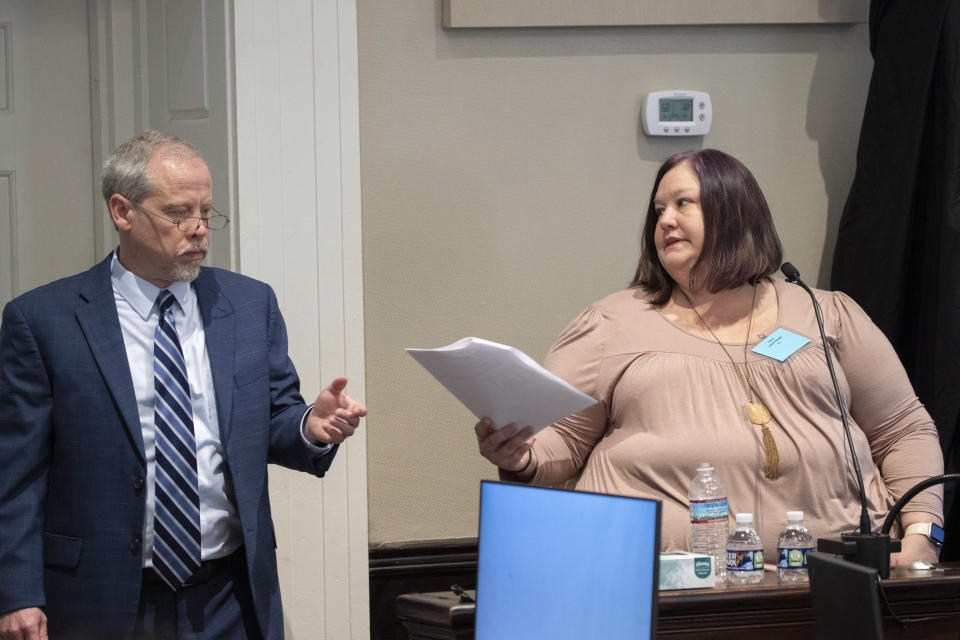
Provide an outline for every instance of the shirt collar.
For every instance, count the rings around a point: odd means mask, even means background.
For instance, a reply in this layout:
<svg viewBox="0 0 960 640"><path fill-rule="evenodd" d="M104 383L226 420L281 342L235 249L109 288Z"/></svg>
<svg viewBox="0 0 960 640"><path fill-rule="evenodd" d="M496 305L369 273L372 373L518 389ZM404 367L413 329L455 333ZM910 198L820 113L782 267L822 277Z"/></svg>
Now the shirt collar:
<svg viewBox="0 0 960 640"><path fill-rule="evenodd" d="M115 250L112 257L111 266L111 279L114 290L140 315L143 320L147 320L155 307L156 299L161 289L131 272L122 265ZM190 286L189 282L175 282L166 288L174 297L182 310L186 309L187 298Z"/></svg>

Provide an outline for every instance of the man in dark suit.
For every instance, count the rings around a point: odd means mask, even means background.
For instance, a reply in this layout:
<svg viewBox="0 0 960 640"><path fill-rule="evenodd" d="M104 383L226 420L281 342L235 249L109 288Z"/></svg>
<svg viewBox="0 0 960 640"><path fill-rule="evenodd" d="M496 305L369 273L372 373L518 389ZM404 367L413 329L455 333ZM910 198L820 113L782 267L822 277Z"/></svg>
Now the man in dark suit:
<svg viewBox="0 0 960 640"><path fill-rule="evenodd" d="M118 249L91 270L35 289L6 304L0 329L0 638L64 638L281 638L283 626L267 480L268 462L322 476L331 464L338 445L353 433L367 409L344 394L345 378L335 379L309 407L299 395L299 380L287 353L286 331L274 294L266 284L227 271L200 267L209 246L210 232L228 221L212 207L212 178L199 153L183 140L149 131L120 146L104 165L103 192L120 239Z"/></svg>

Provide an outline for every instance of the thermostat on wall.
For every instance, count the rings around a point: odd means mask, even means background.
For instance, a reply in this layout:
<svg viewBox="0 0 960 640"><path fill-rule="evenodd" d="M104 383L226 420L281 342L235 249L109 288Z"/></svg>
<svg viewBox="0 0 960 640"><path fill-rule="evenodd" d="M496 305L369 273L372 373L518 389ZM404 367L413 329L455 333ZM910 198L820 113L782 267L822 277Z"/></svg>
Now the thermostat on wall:
<svg viewBox="0 0 960 640"><path fill-rule="evenodd" d="M709 132L712 119L712 108L709 94L701 91L675 90L668 90L648 93L644 104L642 117L644 132L651 136L702 136Z"/></svg>

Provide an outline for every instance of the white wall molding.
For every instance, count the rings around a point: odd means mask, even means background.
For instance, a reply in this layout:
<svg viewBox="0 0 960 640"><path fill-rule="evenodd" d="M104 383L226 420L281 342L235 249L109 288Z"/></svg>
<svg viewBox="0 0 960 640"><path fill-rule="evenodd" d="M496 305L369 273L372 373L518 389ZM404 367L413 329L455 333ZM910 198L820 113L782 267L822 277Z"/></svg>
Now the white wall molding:
<svg viewBox="0 0 960 640"><path fill-rule="evenodd" d="M95 216L95 255L101 257L117 245L118 237L106 213L106 206L100 193L101 166L103 161L119 143L132 137L142 130L144 108L140 80L142 73L140 66L142 58L139 45L140 21L139 5L136 0L87 0L90 48L92 149L92 179L94 186L94 210L101 213Z"/></svg>
<svg viewBox="0 0 960 640"><path fill-rule="evenodd" d="M0 264L8 267L0 272L7 274L0 279L0 306L4 304L20 293L19 288L18 228L17 221L16 172L12 170L0 170L0 230L6 231L0 239Z"/></svg>
<svg viewBox="0 0 960 640"><path fill-rule="evenodd" d="M206 25L208 20L207 3L193 0L165 0L162 6L163 71L165 86L165 112L170 120L204 119L210 116L208 77L208 42ZM198 37L183 37L187 33Z"/></svg>
<svg viewBox="0 0 960 640"><path fill-rule="evenodd" d="M588 2L571 2L563 0L442 0L443 26L447 28L559 27L665 25L822 23L865 23L869 16L869 0L723 0L674 0L668 3L661 0L592 0Z"/></svg>
<svg viewBox="0 0 960 640"><path fill-rule="evenodd" d="M9 22L0 22L0 111L5 112L13 112L13 80L12 57L12 24Z"/></svg>
<svg viewBox="0 0 960 640"><path fill-rule="evenodd" d="M238 236L240 271L270 283L277 292L288 326L291 354L300 374L304 393L309 400L335 376L346 374L349 379L348 394L364 401L364 371L360 199L358 74L355 0L280 0L274 3L234 0L234 53ZM298 474L271 468L271 498L278 529L278 556L288 638L365 638L369 637L366 436L363 427L342 449L322 484Z"/></svg>

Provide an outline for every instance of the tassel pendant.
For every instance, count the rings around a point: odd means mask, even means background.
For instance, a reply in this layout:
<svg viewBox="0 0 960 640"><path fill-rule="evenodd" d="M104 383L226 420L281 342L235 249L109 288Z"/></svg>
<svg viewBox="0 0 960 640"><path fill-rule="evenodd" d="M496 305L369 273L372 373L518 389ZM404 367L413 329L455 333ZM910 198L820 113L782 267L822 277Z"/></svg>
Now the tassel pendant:
<svg viewBox="0 0 960 640"><path fill-rule="evenodd" d="M745 406L746 414L751 423L760 427L764 452L764 476L769 479L774 480L780 476L780 467L779 454L772 433L767 425L772 419L770 412L762 403L749 402Z"/></svg>
<svg viewBox="0 0 960 640"><path fill-rule="evenodd" d="M764 450L764 474L766 478L773 480L777 479L780 475L780 464L779 455L774 438L768 426L765 424L761 426L761 431Z"/></svg>

